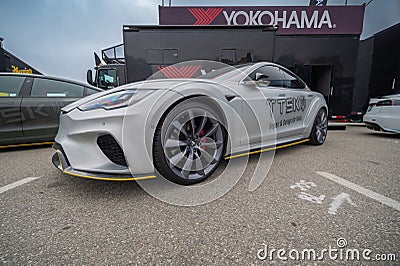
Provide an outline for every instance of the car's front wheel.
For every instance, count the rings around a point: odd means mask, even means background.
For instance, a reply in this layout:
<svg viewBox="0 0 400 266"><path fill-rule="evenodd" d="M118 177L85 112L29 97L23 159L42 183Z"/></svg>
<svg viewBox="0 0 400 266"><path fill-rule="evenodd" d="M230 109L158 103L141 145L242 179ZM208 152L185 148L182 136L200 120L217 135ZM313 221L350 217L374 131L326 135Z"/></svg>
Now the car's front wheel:
<svg viewBox="0 0 400 266"><path fill-rule="evenodd" d="M314 122L312 130L309 138L310 140L310 144L315 145L322 145L325 141L327 136L328 122L327 117L327 113L325 109L320 109L318 112Z"/></svg>
<svg viewBox="0 0 400 266"><path fill-rule="evenodd" d="M210 105L197 101L193 99L182 102L173 108L164 118L158 126L155 133L153 149L153 158L154 164L159 173L172 182L184 185L188 185L200 182L210 176L217 168L225 153L226 136L225 131L218 113Z"/></svg>

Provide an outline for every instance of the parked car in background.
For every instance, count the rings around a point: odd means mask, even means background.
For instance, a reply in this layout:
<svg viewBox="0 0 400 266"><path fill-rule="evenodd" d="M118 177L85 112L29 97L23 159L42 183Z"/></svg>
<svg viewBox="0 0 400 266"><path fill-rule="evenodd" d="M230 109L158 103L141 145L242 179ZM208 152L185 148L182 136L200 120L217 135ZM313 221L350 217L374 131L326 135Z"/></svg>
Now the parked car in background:
<svg viewBox="0 0 400 266"><path fill-rule="evenodd" d="M371 98L367 112L364 117L364 122L369 129L396 133L400 133L400 94L396 94L377 98Z"/></svg>
<svg viewBox="0 0 400 266"><path fill-rule="evenodd" d="M61 108L75 101L80 98L102 91L101 89L85 84L60 78L29 74L0 73L0 145L16 144L48 141L52 141L57 133Z"/></svg>

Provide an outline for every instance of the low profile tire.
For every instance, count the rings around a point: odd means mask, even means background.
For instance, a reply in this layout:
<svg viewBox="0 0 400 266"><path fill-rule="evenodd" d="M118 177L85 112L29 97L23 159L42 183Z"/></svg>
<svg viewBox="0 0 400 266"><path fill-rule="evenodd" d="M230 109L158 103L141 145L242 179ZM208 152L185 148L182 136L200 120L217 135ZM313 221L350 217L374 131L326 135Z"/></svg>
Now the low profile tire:
<svg viewBox="0 0 400 266"><path fill-rule="evenodd" d="M309 143L313 145L322 145L325 141L327 135L328 123L327 117L327 113L325 109L320 109L318 112L314 122L312 130L309 138L310 142Z"/></svg>
<svg viewBox="0 0 400 266"><path fill-rule="evenodd" d="M183 102L174 107L164 118L159 124L156 129L153 148L153 159L155 167L159 173L172 182L183 185L191 185L202 181L211 176L218 167L225 154L226 140L226 135L225 130L221 122L222 120L218 113L210 105L191 99Z"/></svg>

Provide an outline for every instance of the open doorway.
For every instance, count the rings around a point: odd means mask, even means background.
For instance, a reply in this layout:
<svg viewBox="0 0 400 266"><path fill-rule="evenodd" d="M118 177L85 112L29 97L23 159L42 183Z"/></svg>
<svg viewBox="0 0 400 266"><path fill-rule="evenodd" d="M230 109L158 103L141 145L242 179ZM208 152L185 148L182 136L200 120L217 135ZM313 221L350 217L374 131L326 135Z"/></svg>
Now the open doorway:
<svg viewBox="0 0 400 266"><path fill-rule="evenodd" d="M333 65L295 65L295 73L297 74L305 81L312 91L320 92L324 97L329 107L331 88L331 84Z"/></svg>
<svg viewBox="0 0 400 266"><path fill-rule="evenodd" d="M310 88L314 91L321 93L324 97L329 106L329 97L331 93L331 87L332 69L332 65L312 65L312 69L311 80Z"/></svg>

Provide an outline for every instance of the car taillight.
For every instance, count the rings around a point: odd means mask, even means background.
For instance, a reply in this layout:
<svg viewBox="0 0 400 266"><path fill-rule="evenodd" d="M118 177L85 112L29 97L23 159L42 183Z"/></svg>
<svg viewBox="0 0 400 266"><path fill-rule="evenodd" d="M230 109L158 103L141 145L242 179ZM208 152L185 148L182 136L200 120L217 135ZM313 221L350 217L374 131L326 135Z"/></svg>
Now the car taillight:
<svg viewBox="0 0 400 266"><path fill-rule="evenodd" d="M392 106L394 105L392 100L383 100L385 101L380 101L375 105L378 106Z"/></svg>

